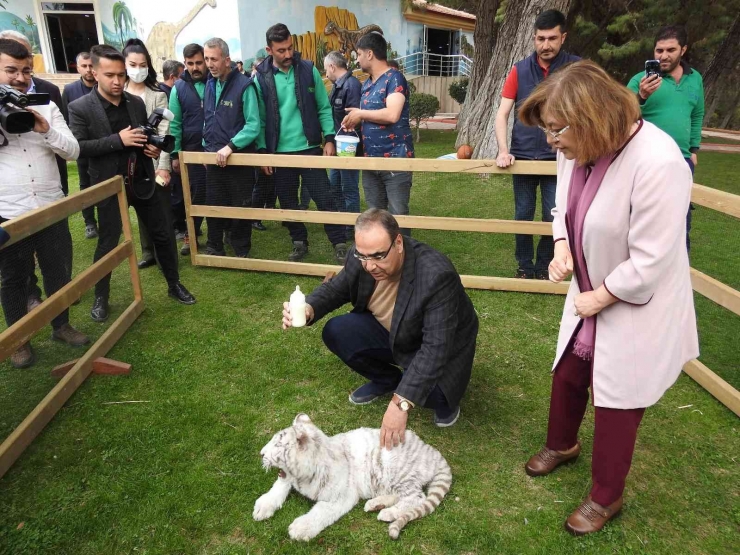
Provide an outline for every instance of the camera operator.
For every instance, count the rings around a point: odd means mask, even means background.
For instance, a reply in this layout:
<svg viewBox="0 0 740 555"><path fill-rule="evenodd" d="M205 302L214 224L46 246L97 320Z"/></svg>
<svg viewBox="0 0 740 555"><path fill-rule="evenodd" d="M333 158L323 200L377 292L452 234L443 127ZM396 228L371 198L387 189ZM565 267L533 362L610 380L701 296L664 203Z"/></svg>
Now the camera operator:
<svg viewBox="0 0 740 555"><path fill-rule="evenodd" d="M160 150L147 143L147 135L137 127L147 121L145 103L139 98L123 91L127 73L123 55L114 48L106 45L96 45L91 50L93 69L97 84L92 93L77 100L69 105L70 128L80 143L80 155L89 159L89 172L91 183L99 183L120 174L126 181L128 201L135 209L139 220L144 222L151 236L159 264L167 282L169 296L184 304L195 304L195 299L179 281L178 262L174 235L167 225L168 220L164 207L155 193L155 173L152 160L159 156ZM99 238L94 257L95 262L116 247L121 234L122 226L118 204L115 198L108 198L98 204ZM96 321L105 321L109 314L110 273L96 284L94 304L90 316Z"/></svg>
<svg viewBox="0 0 740 555"><path fill-rule="evenodd" d="M66 124L59 108L54 103L29 109L36 120L32 130L26 133L12 134L0 129L0 224L27 212L52 203L64 197L55 155L74 161L79 155L79 146ZM34 270L34 252L38 259L47 296L51 296L70 281L72 264L72 242L66 218L0 251L0 297L7 325L11 326L27 314L27 303L29 279ZM29 51L17 41L0 38L0 85L9 86L24 95L28 90L33 76ZM74 346L86 345L90 339L69 325L68 309L52 320L52 338ZM31 367L35 358L29 342L11 356L11 364L17 368Z"/></svg>

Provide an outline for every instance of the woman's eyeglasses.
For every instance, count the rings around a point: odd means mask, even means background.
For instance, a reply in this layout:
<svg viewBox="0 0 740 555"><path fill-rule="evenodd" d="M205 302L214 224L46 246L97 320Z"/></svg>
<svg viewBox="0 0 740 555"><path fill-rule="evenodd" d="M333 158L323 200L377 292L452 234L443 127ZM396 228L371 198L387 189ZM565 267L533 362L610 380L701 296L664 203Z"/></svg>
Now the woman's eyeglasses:
<svg viewBox="0 0 740 555"><path fill-rule="evenodd" d="M550 136L556 142L560 140L560 136L568 130L570 126L569 125L557 131L553 131L546 128L542 126L538 126L541 130Z"/></svg>

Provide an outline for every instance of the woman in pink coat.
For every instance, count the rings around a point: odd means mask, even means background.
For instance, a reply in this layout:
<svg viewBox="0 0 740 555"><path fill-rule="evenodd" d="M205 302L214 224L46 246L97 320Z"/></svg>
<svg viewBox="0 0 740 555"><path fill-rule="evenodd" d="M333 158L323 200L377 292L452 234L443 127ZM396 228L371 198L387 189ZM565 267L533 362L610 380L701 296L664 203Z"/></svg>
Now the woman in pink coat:
<svg viewBox="0 0 740 555"><path fill-rule="evenodd" d="M588 403L590 385L596 412L592 461L592 487L588 496L566 521L566 530L577 535L598 531L623 507L622 495L632 459L638 428L646 408L656 403L679 376L684 363L698 356L698 342L687 251L685 247L685 228L692 183L691 173L675 141L655 126L642 120L636 96L593 62L583 61L569 65L549 77L531 94L518 113L522 122L544 128L550 145L557 149L558 179L553 226L555 253L549 268L550 279L558 283L573 273L561 320L545 447L524 466L529 476L542 476L579 456L581 447L576 436Z"/></svg>

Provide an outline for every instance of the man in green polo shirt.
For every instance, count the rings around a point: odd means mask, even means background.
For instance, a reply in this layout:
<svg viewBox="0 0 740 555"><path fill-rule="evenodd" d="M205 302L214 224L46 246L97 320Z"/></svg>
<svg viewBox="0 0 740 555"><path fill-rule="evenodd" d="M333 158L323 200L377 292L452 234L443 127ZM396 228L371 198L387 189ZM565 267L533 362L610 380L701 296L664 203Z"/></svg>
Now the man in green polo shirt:
<svg viewBox="0 0 740 555"><path fill-rule="evenodd" d="M179 152L184 151L203 151L203 129L204 123L203 100L207 78L203 47L195 43L184 46L183 53L186 69L175 83L169 99L169 109L175 115L170 124L170 132L175 138L175 146L171 154L172 168L177 176L180 172ZM206 204L206 172L203 164L189 164L188 171L192 204ZM180 252L183 256L190 255L190 240L187 231ZM202 217L195 217L194 222L197 235L201 234ZM180 217L185 220L184 205Z"/></svg>
<svg viewBox="0 0 740 555"><path fill-rule="evenodd" d="M646 77L645 70L633 76L628 85L638 96L644 119L660 128L675 140L693 173L694 169L698 162L697 155L701 140L701 129L705 111L703 81L701 75L689 66L682 58L687 49L687 33L683 27L675 26L668 26L660 29L655 39L654 58L660 61L661 76L653 75ZM687 250L690 250L691 206L687 215L687 229L686 234Z"/></svg>
<svg viewBox="0 0 740 555"><path fill-rule="evenodd" d="M335 131L332 110L326 89L318 71L311 62L302 59L293 48L292 34L284 24L275 24L267 30L266 37L268 57L257 67L256 79L261 128L257 143L258 151L285 155L334 156L336 152L334 142ZM299 205L298 190L300 181L321 211L336 211L326 170L319 168L281 168L263 168L264 173L274 176L277 195L282 209L297 209ZM308 234L305 224L298 222L286 222L294 248L289 257L289 261L300 261L308 252ZM347 253L345 225L325 224L325 231L333 246L336 260L343 264Z"/></svg>

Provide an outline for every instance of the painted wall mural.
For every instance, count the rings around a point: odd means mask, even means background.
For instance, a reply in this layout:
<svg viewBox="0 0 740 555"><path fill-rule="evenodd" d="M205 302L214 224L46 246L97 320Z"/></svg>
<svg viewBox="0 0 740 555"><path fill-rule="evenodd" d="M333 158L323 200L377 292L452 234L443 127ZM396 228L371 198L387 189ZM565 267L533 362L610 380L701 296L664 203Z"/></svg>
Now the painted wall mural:
<svg viewBox="0 0 740 555"><path fill-rule="evenodd" d="M265 32L272 25L279 22L285 23L294 34L295 48L301 52L304 58L313 60L321 70L324 55L330 51L342 49L342 36L351 43L358 36L346 34L366 29L371 30L381 28L386 40L390 42L393 58L420 51L422 44L423 25L407 22L401 12L401 0L375 0L371 2L359 0L336 0L332 6L326 6L326 0L275 0L261 4L261 10L240 10L241 41L246 63L261 55L265 45Z"/></svg>
<svg viewBox="0 0 740 555"><path fill-rule="evenodd" d="M182 47L192 42L202 43L217 35L228 43L232 59L241 58L238 17L239 9L238 0L188 0L150 2L150 0L100 0L100 14L106 42L120 49L128 38L137 37L143 40L150 52L155 69L161 73L162 62L168 59L182 59Z"/></svg>
<svg viewBox="0 0 740 555"><path fill-rule="evenodd" d="M24 34L31 44L34 56L34 66L38 72L44 72L44 65L38 30L33 7L33 2L29 0L0 0L0 31L7 30L14 30Z"/></svg>

